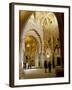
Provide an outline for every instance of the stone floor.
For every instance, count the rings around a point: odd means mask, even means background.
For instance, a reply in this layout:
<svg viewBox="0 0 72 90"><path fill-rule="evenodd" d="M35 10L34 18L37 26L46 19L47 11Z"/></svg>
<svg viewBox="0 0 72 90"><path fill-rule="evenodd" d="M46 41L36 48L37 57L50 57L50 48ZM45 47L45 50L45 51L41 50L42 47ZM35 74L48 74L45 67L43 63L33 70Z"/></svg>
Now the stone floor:
<svg viewBox="0 0 72 90"><path fill-rule="evenodd" d="M52 71L50 72L49 73L48 69L46 73L44 69L25 69L23 73L20 74L20 79L27 79L40 78L46 78L50 77L48 78L52 77L56 77L55 70L53 68Z"/></svg>

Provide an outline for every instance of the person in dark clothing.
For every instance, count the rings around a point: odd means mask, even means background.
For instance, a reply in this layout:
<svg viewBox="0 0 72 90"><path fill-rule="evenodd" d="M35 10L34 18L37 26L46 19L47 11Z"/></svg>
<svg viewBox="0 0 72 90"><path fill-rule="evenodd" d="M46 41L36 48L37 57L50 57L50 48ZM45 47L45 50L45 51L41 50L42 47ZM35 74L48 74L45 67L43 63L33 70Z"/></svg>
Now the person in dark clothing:
<svg viewBox="0 0 72 90"><path fill-rule="evenodd" d="M45 59L44 63L45 73L47 72L47 61Z"/></svg>
<svg viewBox="0 0 72 90"><path fill-rule="evenodd" d="M54 58L53 56L52 65L54 69L55 67L55 65Z"/></svg>
<svg viewBox="0 0 72 90"><path fill-rule="evenodd" d="M49 60L48 65L49 72L51 72L51 62Z"/></svg>
<svg viewBox="0 0 72 90"><path fill-rule="evenodd" d="M26 69L26 63L23 63L23 68Z"/></svg>

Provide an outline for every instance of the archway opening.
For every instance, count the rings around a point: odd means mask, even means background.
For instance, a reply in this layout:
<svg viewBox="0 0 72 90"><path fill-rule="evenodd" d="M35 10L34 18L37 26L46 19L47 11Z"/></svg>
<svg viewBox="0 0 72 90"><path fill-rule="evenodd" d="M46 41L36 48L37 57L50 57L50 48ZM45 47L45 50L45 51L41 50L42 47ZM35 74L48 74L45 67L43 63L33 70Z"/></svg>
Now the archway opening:
<svg viewBox="0 0 72 90"><path fill-rule="evenodd" d="M35 37L31 36L26 36L25 41L24 39L25 43L24 41L25 45L24 58L23 64L24 62L24 68L29 69L38 67L38 59L39 47L38 42Z"/></svg>

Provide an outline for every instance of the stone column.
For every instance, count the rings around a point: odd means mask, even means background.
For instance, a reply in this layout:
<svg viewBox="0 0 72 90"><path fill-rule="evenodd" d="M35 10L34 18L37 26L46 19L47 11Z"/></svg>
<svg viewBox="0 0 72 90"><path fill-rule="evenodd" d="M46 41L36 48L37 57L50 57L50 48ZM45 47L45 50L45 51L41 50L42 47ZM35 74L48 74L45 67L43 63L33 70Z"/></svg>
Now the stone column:
<svg viewBox="0 0 72 90"><path fill-rule="evenodd" d="M24 45L23 42L20 48L19 61L19 68L20 72L23 72L23 67L24 55L24 51L23 53L24 47Z"/></svg>

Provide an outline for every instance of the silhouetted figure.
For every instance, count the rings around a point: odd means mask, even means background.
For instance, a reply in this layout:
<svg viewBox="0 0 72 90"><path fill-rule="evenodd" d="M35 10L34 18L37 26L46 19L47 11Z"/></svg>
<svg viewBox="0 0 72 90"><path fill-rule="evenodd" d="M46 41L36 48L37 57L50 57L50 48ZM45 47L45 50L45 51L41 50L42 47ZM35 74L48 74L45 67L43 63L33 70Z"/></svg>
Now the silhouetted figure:
<svg viewBox="0 0 72 90"><path fill-rule="evenodd" d="M44 64L45 72L47 72L47 61L45 59Z"/></svg>
<svg viewBox="0 0 72 90"><path fill-rule="evenodd" d="M23 63L23 68L26 69L26 63Z"/></svg>
<svg viewBox="0 0 72 90"><path fill-rule="evenodd" d="M39 62L39 68L40 66L40 60Z"/></svg>
<svg viewBox="0 0 72 90"><path fill-rule="evenodd" d="M61 57L57 57L57 65L60 66L61 65L60 58Z"/></svg>
<svg viewBox="0 0 72 90"><path fill-rule="evenodd" d="M52 62L53 68L55 68L54 56Z"/></svg>
<svg viewBox="0 0 72 90"><path fill-rule="evenodd" d="M48 65L49 72L51 72L51 62L49 60Z"/></svg>

